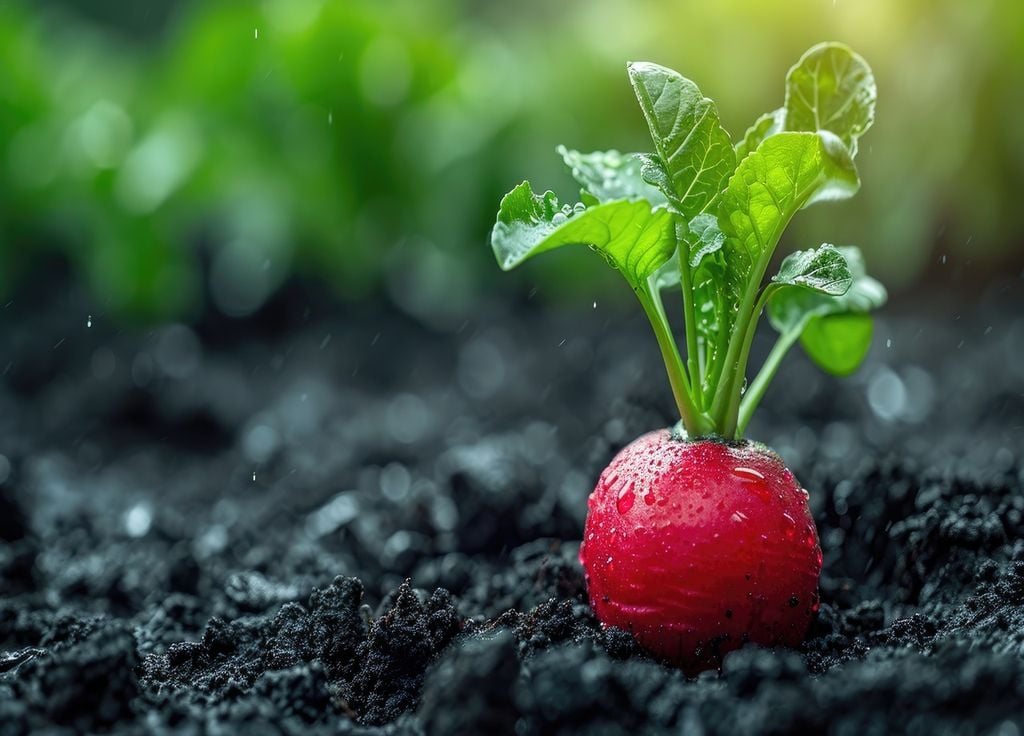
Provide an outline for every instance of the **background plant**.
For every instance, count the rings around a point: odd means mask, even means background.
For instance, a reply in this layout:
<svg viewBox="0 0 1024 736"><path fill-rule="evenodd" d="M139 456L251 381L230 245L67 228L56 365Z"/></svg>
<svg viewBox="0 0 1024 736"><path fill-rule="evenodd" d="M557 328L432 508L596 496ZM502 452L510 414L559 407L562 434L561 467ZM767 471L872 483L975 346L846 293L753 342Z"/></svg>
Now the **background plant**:
<svg viewBox="0 0 1024 736"><path fill-rule="evenodd" d="M787 233L791 249L827 227L838 242L863 242L872 269L897 290L926 289L928 271L942 267L943 257L981 283L994 273L1020 273L1024 216L1014 194L1024 186L1024 142L1020 126L1024 80L1024 7L1007 2L753 2L667 5L650 0L494 5L441 0L390 3L269 0L260 3L154 2L144 14L104 0L28 3L22 0L0 6L0 289L8 291L56 253L92 290L101 308L124 317L151 319L195 314L208 304L235 316L254 312L295 272L325 280L343 297L357 300L383 291L405 309L438 325L460 325L466 306L491 287L539 291L541 298L628 299L605 267L553 256L555 263L504 281L496 276L480 241L492 218L492 203L525 169L556 185L560 167L535 141L570 140L586 151L615 139L628 151L642 148L629 91L619 83L623 59L648 58L688 71L720 105L721 120L734 132L776 103L778 76L803 49L824 36L847 42L870 58L887 104L869 143L858 154L858 167L873 186L841 209L810 211Z"/></svg>

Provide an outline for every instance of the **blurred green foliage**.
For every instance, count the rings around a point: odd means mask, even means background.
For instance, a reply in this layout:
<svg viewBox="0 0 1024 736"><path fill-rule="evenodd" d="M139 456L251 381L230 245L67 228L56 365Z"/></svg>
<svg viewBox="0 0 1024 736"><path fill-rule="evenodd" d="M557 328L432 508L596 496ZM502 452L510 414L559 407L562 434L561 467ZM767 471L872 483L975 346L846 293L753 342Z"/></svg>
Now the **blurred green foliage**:
<svg viewBox="0 0 1024 736"><path fill-rule="evenodd" d="M192 314L210 303L230 315L252 313L293 271L323 277L350 300L384 290L405 309L435 321L457 320L478 294L500 280L485 241L500 195L527 175L568 199L574 190L553 147L646 149L650 146L624 74L626 59L649 59L681 70L715 99L734 140L761 113L782 103L782 76L803 50L821 39L846 41L873 64L879 87L879 119L860 149L863 194L853 201L807 212L794 223L782 252L818 245L821 232L862 246L872 270L896 288L912 288L939 255L1019 268L1024 260L1024 209L1018 203L1024 178L1024 3L995 0L725 0L709 3L644 0L490 3L461 0L270 0L244 3L208 0L176 5L167 23L144 35L132 24L98 23L52 5L23 0L0 6L0 289L8 290L45 251L62 251L106 311L143 320ZM625 295L602 261L570 253L503 283L550 284L606 299Z"/></svg>

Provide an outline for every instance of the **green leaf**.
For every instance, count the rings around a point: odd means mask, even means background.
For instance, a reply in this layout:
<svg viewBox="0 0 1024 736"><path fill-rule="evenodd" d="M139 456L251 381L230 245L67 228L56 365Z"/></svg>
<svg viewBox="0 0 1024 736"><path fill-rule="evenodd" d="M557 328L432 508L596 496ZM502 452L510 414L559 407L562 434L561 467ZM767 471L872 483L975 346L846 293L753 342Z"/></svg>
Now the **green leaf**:
<svg viewBox="0 0 1024 736"><path fill-rule="evenodd" d="M726 181L735 168L736 158L728 133L722 128L714 102L703 95L696 84L670 69L649 62L633 62L628 65L628 75L648 125L667 180L661 183L665 194L687 219L706 210L718 199Z"/></svg>
<svg viewBox="0 0 1024 736"><path fill-rule="evenodd" d="M846 259L834 245L825 244L818 248L795 252L786 257L781 265L779 273L771 279L779 288L794 287L803 287L819 293L831 296L842 296L848 291L853 281Z"/></svg>
<svg viewBox="0 0 1024 736"><path fill-rule="evenodd" d="M801 345L809 357L821 368L832 375L845 376L852 374L862 363L870 348L873 331L873 319L870 315L861 313L850 313L814 317L810 319L800 336Z"/></svg>
<svg viewBox="0 0 1024 736"><path fill-rule="evenodd" d="M719 229L718 218L710 213L701 213L690 220L688 229L687 240L689 247L690 257L689 261L692 268L697 268L705 257L720 250L724 244L726 235Z"/></svg>
<svg viewBox="0 0 1024 736"><path fill-rule="evenodd" d="M558 145L557 150L574 178L586 192L597 202L606 202L623 199L645 199L655 205L666 204L665 196L655 187L647 183L640 174L644 163L639 154L623 154L614 150L583 153Z"/></svg>
<svg viewBox="0 0 1024 736"><path fill-rule="evenodd" d="M641 161L641 175L644 181L657 189L661 194L663 199L666 199L665 192L672 192L672 185L670 177L661 160L656 154L643 153L638 155Z"/></svg>
<svg viewBox="0 0 1024 736"><path fill-rule="evenodd" d="M828 248L843 256L851 280L847 289L840 295L830 295L808 289L780 289L768 300L768 313L771 324L781 333L798 333L806 352L823 369L836 375L847 375L855 369L866 354L871 334L871 318L867 313L884 305L887 299L886 289L877 281L868 275L859 248L849 246L836 248L825 245L817 251ZM837 319L837 317L855 317L859 319Z"/></svg>
<svg viewBox="0 0 1024 736"><path fill-rule="evenodd" d="M781 289L768 300L768 316L772 324L778 331L783 332L796 328L812 316L848 313L867 313L884 305L887 300L887 292L882 284L867 274L862 254L858 248L851 246L834 247L825 245L839 253L845 261L851 281L845 292L840 295L828 295L805 289Z"/></svg>
<svg viewBox="0 0 1024 736"><path fill-rule="evenodd" d="M856 154L858 138L871 127L874 120L877 91L873 73L863 58L844 45L836 43L823 43L810 48L787 73L785 103L785 129L792 131L829 131L836 135L850 151L852 156Z"/></svg>
<svg viewBox="0 0 1024 736"><path fill-rule="evenodd" d="M676 246L672 230L672 215L665 209L653 210L646 200L622 200L586 207L582 204L560 206L553 192L548 191L541 195L534 194L528 182L524 182L503 197L491 238L491 243L500 268L510 270L532 256L566 245L586 245L601 253L609 263L619 270L634 289L646 285L646 280L673 255Z"/></svg>
<svg viewBox="0 0 1024 736"><path fill-rule="evenodd" d="M739 405L741 384L753 331L750 322L758 317L753 308L765 269L785 228L796 211L815 202L852 196L859 185L856 169L846 148L833 134L826 132L813 133L783 132L767 138L739 164L719 205L719 224L726 237L723 251L726 267L715 286L722 291L718 302L731 306L719 313L719 333L728 336L729 346L723 362L712 367L712 383L722 383L726 388L712 386L708 389L715 393L713 410L728 418ZM732 432L735 428L725 424L725 432Z"/></svg>
<svg viewBox="0 0 1024 736"><path fill-rule="evenodd" d="M690 220L688 224L680 222L676 224L677 238L686 240L689 250L689 265L695 270L705 257L719 251L724 243L725 237L718 226L717 218L709 213L702 213ZM680 282L680 265L678 257L673 257L660 268L655 277L655 287L661 289L678 286Z"/></svg>
<svg viewBox="0 0 1024 736"><path fill-rule="evenodd" d="M736 144L735 148L737 161L741 161L758 147L763 140L783 130L785 119L785 108L780 108L771 112L762 114L746 132L743 139Z"/></svg>
<svg viewBox="0 0 1024 736"><path fill-rule="evenodd" d="M785 132L768 138L751 154L742 161L730 180L719 207L719 224L726 236L725 247L730 268L743 283L758 282L786 226L796 211L815 202L852 196L859 186L858 175L849 154L837 139L829 133L820 134Z"/></svg>

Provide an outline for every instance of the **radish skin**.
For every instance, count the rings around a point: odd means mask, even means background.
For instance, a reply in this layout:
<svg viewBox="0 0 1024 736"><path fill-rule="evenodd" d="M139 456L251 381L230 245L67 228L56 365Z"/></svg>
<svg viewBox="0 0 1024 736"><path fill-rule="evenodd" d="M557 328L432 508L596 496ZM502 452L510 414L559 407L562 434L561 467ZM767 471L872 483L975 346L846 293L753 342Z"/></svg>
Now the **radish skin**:
<svg viewBox="0 0 1024 736"><path fill-rule="evenodd" d="M590 601L601 623L631 631L640 644L656 657L693 673L719 664L723 654L748 642L769 646L798 646L818 609L818 586L822 557L817 531L808 506L808 495L776 454L762 444L711 439L676 440L667 429L644 435L623 449L603 472L591 497L580 556L586 575Z"/></svg>

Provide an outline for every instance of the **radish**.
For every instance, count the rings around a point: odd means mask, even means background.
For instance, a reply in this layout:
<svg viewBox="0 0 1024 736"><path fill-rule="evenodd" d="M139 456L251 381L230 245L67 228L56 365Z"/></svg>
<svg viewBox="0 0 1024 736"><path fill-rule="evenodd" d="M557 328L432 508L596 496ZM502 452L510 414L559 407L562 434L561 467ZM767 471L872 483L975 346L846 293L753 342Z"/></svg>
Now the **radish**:
<svg viewBox="0 0 1024 736"><path fill-rule="evenodd" d="M799 341L811 360L836 376L852 373L866 356L872 333L871 311L886 302L885 287L867 275L859 249L828 244L789 254L767 284L764 275L786 226L798 210L819 202L850 198L861 185L854 161L859 139L873 124L876 95L873 74L864 60L841 43L824 43L811 48L787 73L784 106L759 118L735 145L720 123L716 107L692 82L666 67L644 62L627 64L628 75L651 134L654 151L635 155L609 151L584 154L560 146L559 153L581 187L580 202L562 205L551 190L537 195L526 181L503 197L490 240L499 265L507 271L536 254L566 245L583 244L600 253L629 283L652 325L681 419L675 427L646 434L622 450L601 476L592 495L580 553L592 606L601 624L629 630L652 655L692 672L720 663L722 654L745 643L798 646L818 608L817 585L823 559L806 492L770 448L742 438L752 415L790 347ZM749 387L745 373L756 327L763 311L780 336ZM679 289L684 320L683 352L677 345L661 299L665 289Z"/></svg>
<svg viewBox="0 0 1024 736"><path fill-rule="evenodd" d="M665 429L645 435L621 451L603 473L591 497L580 558L586 570L592 605L602 623L631 630L643 646L683 666L716 664L723 650L748 640L769 645L798 645L818 608L817 585L822 559L816 528L808 508L807 495L777 455L763 445L748 442L729 443L718 440L679 441Z"/></svg>

